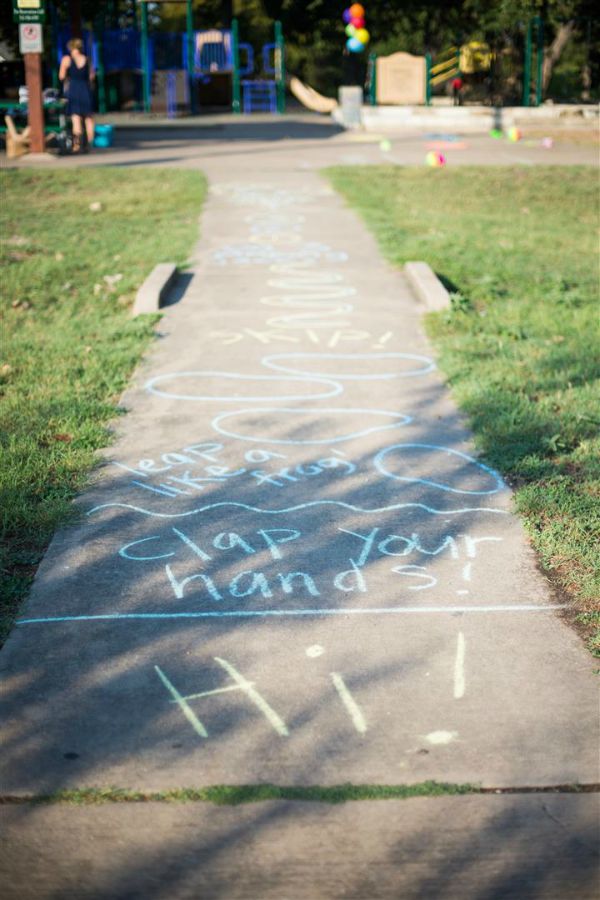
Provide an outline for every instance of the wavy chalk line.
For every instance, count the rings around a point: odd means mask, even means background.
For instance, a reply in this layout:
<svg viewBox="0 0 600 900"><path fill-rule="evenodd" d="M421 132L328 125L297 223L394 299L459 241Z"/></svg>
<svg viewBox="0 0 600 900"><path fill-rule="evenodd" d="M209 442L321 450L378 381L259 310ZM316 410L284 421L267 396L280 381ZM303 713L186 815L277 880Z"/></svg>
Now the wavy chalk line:
<svg viewBox="0 0 600 900"><path fill-rule="evenodd" d="M343 391L343 386L327 376L320 377L290 375L285 377L261 374L246 374L207 370L190 371L174 372L153 377L145 385L148 392L164 398L207 402L211 401L224 402L272 402L293 400L298 401L324 399L340 395ZM256 396L209 394L194 393L190 394L181 394L157 387L166 383L184 378L193 379L221 378L229 381L246 383L257 382L265 382L278 385L287 382L308 386L312 383L328 389L320 393L260 395Z"/></svg>
<svg viewBox="0 0 600 900"><path fill-rule="evenodd" d="M426 356L396 352L380 353L362 353L358 354L297 352L298 353L272 354L261 359L261 365L274 370L295 376L303 375L309 378L323 378L345 380L386 380L409 377L422 376L435 370L435 364L432 359ZM348 360L374 361L387 360L406 360L423 364L421 368L404 371L395 371L380 373L359 374L353 373L333 373L309 371L296 368L281 362L281 361L306 360L310 362L321 360L331 360L335 361Z"/></svg>
<svg viewBox="0 0 600 900"><path fill-rule="evenodd" d="M418 483L451 493L475 496L496 494L507 487L500 474L483 463L466 454L454 449L437 445L421 443L398 443L387 447L378 452L374 458L374 465L382 475L401 482ZM496 484L495 488L488 490L471 490L455 488L429 479L404 476L399 475L389 470L384 464L384 458L395 450L411 449L413 448L438 451L451 457L456 457L474 465L485 472L493 478Z"/></svg>
<svg viewBox="0 0 600 900"><path fill-rule="evenodd" d="M409 508L418 508L435 515L452 515L476 512L487 512L504 515L508 515L508 511L496 508L479 507L454 510L443 510L435 509L421 503L403 503L370 509L337 500L316 500L278 510L266 509L234 501L222 501L179 513L164 513L151 511L131 504L116 502L101 504L89 510L86 515L91 515L103 509L112 508L120 508L129 509L153 517L169 519L178 518L183 518L209 511L217 508L229 506L236 507L252 512L275 515L293 512L315 506L328 505L338 506L358 513L379 513Z"/></svg>
<svg viewBox="0 0 600 900"><path fill-rule="evenodd" d="M306 445L328 445L347 441L374 433L406 425L412 421L412 417L396 412L376 409L335 407L327 408L254 407L248 410L239 410L221 413L213 419L211 425L215 431L227 437L252 442L301 446ZM284 414L292 414L298 419L300 415L359 415L363 416L376 415L384 416L397 420L390 424L368 427L355 432L319 439L292 439L274 438L267 435L246 435L228 430L220 425L224 420L241 415L258 414L272 413L279 418Z"/></svg>

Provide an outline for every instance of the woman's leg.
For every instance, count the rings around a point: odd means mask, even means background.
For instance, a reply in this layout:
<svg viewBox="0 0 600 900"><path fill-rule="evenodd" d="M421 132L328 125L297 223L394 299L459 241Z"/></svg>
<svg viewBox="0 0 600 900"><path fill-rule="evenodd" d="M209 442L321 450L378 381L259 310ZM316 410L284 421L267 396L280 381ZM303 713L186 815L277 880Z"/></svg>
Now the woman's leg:
<svg viewBox="0 0 600 900"><path fill-rule="evenodd" d="M75 153L81 150L82 128L82 116L73 113L72 118L73 140L73 149Z"/></svg>
<svg viewBox="0 0 600 900"><path fill-rule="evenodd" d="M85 118L85 126L87 138L88 147L92 146L94 138L94 122L93 117L89 116Z"/></svg>

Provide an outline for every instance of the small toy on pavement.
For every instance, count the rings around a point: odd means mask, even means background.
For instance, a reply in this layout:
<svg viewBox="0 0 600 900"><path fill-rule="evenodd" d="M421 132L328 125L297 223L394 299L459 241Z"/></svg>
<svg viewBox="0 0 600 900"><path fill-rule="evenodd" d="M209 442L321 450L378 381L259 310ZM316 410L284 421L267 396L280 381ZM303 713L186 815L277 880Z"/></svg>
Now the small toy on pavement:
<svg viewBox="0 0 600 900"><path fill-rule="evenodd" d="M426 164L431 167L441 167L445 166L446 162L446 157L442 153L435 151L429 151L426 156Z"/></svg>

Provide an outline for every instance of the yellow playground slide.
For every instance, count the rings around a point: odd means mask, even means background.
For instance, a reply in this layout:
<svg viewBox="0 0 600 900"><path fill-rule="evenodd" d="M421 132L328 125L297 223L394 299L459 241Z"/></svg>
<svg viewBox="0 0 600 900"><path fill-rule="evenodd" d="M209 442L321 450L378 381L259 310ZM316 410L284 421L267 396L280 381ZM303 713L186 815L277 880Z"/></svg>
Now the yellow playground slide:
<svg viewBox="0 0 600 900"><path fill-rule="evenodd" d="M299 101L307 108L318 113L327 114L332 112L338 105L336 100L322 95L301 81L297 77L292 76L289 83L290 90Z"/></svg>

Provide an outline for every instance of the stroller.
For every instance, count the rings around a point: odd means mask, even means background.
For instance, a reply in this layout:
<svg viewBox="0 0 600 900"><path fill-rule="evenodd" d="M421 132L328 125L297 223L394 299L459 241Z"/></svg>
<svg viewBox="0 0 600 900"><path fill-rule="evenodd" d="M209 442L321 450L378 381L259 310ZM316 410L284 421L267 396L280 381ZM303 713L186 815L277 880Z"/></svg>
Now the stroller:
<svg viewBox="0 0 600 900"><path fill-rule="evenodd" d="M73 138L70 118L66 114L66 100L61 97L59 91L53 88L44 89L43 95L44 109L47 136L46 141L55 140L59 155L66 155L72 152L73 146Z"/></svg>
<svg viewBox="0 0 600 900"><path fill-rule="evenodd" d="M70 122L66 114L66 103L55 89L50 88L43 91L44 129L46 143L50 145L55 144L59 155L64 155L72 152L73 140ZM27 153L30 141L28 122L28 97L26 88L19 88L19 97L18 101L3 104L3 109L6 128L6 138L7 156L11 158Z"/></svg>

